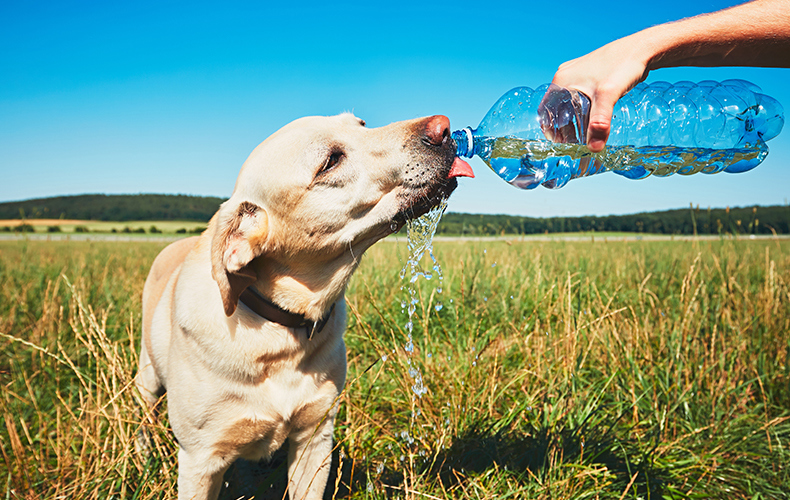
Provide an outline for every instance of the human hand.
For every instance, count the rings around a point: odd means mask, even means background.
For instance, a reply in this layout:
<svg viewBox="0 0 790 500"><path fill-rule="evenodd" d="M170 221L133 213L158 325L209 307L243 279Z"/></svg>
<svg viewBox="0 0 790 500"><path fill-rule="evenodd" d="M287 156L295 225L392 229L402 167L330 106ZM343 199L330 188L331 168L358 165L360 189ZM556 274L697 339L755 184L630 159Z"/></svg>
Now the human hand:
<svg viewBox="0 0 790 500"><path fill-rule="evenodd" d="M562 64L551 82L565 88L578 90L590 98L591 104L586 140L587 147L594 152L603 151L610 132L613 109L619 98L647 76L647 62L650 56L633 34L632 36L617 40L581 57Z"/></svg>
<svg viewBox="0 0 790 500"><path fill-rule="evenodd" d="M557 71L552 82L559 86L580 91L592 99L586 142L590 151L599 152L604 148L610 132L612 115L615 104L622 95L646 78L649 70L677 66L745 66L790 67L790 0L752 0L743 4L712 13L654 26L614 41L586 55L562 64Z"/></svg>

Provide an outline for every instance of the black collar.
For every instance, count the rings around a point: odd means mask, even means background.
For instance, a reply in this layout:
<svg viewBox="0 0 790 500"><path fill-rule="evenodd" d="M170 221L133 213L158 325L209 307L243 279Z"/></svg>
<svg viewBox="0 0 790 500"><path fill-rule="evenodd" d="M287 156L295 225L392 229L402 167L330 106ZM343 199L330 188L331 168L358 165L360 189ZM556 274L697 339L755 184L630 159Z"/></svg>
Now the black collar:
<svg viewBox="0 0 790 500"><path fill-rule="evenodd" d="M303 315L292 313L280 307L264 297L256 290L251 287L247 287L241 294L239 300L251 310L263 318L290 328L299 328L304 327L307 329L308 339L312 339L313 335L321 332L327 323L334 309L334 303L327 313L317 322L309 320Z"/></svg>

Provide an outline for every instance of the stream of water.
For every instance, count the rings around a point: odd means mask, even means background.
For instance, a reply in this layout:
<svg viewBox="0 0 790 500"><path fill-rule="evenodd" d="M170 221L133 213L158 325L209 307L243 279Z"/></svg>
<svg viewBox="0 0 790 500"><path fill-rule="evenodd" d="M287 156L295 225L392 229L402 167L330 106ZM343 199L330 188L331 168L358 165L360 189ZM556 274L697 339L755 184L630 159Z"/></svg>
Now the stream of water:
<svg viewBox="0 0 790 500"><path fill-rule="evenodd" d="M407 314L408 320L405 326L407 338L404 348L407 354L408 372L414 383L411 388L415 397L420 398L427 393L420 368L413 362L414 342L413 333L414 323L413 319L419 303L416 282L421 278L428 280L436 279L437 284L435 290L438 297L434 308L438 313L443 307L441 300L443 275L440 266L433 253L433 239L437 226L447 207L447 200L443 199L441 203L422 216L408 221L406 225L409 258L400 272L400 279L407 282L400 288L407 290L408 297L401 302L401 307ZM423 268L421 262L426 252L430 256L431 268L427 270Z"/></svg>

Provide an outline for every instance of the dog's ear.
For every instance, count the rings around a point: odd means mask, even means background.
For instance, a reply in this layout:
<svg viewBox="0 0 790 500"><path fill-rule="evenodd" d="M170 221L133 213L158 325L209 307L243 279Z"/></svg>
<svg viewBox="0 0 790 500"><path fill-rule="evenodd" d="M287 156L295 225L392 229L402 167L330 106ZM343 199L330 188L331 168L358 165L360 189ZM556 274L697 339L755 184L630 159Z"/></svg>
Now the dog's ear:
<svg viewBox="0 0 790 500"><path fill-rule="evenodd" d="M218 213L211 245L212 275L219 287L226 315L231 316L237 308L239 297L244 290L256 281L257 277L253 268L248 264L262 253L268 236L268 216L265 210L250 202L245 201L235 206L222 207Z"/></svg>

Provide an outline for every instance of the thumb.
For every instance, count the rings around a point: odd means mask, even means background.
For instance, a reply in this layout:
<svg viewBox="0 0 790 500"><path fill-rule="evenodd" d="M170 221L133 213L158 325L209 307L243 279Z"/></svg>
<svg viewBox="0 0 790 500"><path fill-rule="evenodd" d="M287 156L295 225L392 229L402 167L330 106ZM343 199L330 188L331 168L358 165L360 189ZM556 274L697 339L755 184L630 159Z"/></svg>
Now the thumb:
<svg viewBox="0 0 790 500"><path fill-rule="evenodd" d="M587 145L591 152L599 152L603 150L605 146L610 132L612 115L615 103L620 96L606 93L596 93L591 104L590 116L587 133Z"/></svg>

